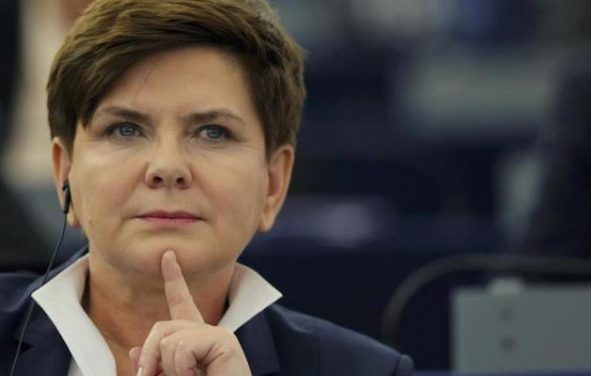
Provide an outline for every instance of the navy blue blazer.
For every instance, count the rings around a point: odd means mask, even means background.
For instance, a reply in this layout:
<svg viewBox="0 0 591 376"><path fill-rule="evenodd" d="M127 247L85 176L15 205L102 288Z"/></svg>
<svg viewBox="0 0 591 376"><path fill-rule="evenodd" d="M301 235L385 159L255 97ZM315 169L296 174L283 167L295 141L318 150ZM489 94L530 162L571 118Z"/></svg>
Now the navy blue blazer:
<svg viewBox="0 0 591 376"><path fill-rule="evenodd" d="M411 359L367 337L320 319L292 311L274 303L241 327L236 333L250 366L253 375L304 376L360 375L365 376L404 376L413 374L413 364ZM37 308L27 329L16 375L31 376L66 376L72 356L53 324L41 309ZM41 284L41 278L32 274L2 274L0 278L0 375L8 375L17 344L21 326L31 294ZM53 272L53 276L74 261L80 253Z"/></svg>

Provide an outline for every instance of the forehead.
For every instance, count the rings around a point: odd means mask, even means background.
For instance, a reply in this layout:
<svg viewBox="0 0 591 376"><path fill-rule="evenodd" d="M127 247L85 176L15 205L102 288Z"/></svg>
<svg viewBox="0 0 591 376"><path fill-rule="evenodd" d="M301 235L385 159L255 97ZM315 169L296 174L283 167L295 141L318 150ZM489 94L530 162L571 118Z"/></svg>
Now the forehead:
<svg viewBox="0 0 591 376"><path fill-rule="evenodd" d="M134 87L140 84L140 88L151 85L167 85L173 89L177 90L187 87L200 87L204 85L211 85L215 83L220 85L243 86L246 90L247 83L245 71L238 58L233 54L218 48L203 46L190 46L176 49L158 52L142 59L130 67L114 82L106 96L108 96L118 89Z"/></svg>
<svg viewBox="0 0 591 376"><path fill-rule="evenodd" d="M184 106L194 110L204 109L208 107L229 107L233 110L254 117L253 122L259 120L254 108L254 104L246 71L239 58L234 54L219 48L204 46L191 46L155 53L135 63L118 78L99 102L96 110L106 105L111 105L115 102L120 105L154 108L176 106L179 111Z"/></svg>

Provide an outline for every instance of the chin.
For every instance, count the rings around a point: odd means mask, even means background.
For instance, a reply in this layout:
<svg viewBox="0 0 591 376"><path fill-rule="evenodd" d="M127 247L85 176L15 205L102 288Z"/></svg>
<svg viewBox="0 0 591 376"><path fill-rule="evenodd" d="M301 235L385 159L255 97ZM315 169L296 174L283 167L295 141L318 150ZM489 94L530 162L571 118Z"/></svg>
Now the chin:
<svg viewBox="0 0 591 376"><path fill-rule="evenodd" d="M161 260L163 255L166 251L171 250L175 252L177 259L184 273L214 272L223 268L235 262L235 258L230 257L230 255L219 251L214 251L215 247L203 245L204 246L195 246L195 242L187 243L183 242L173 243L168 242L164 244L152 244L148 252L143 253L149 257L141 257L146 264L145 266L150 272L154 271L160 274L161 268Z"/></svg>

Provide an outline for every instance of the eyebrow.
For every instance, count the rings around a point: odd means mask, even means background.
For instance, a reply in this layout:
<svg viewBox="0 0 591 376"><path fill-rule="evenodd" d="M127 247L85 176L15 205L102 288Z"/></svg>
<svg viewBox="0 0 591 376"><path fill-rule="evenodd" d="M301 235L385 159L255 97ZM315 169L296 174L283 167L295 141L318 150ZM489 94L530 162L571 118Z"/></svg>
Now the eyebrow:
<svg viewBox="0 0 591 376"><path fill-rule="evenodd" d="M200 123L205 123L225 119L233 120L245 125L246 123L241 117L226 109L214 109L209 111L191 113L181 117L182 121L187 124ZM117 116L132 120L132 121L145 122L150 122L150 116L141 112L123 107L117 106L107 106L109 107L102 108L97 111L95 115L100 115L104 114Z"/></svg>
<svg viewBox="0 0 591 376"><path fill-rule="evenodd" d="M246 125L246 123L242 118L230 111L225 109L214 109L209 111L192 113L182 117L183 121L187 123L205 123L223 119L233 120L238 122L242 124L242 125Z"/></svg>

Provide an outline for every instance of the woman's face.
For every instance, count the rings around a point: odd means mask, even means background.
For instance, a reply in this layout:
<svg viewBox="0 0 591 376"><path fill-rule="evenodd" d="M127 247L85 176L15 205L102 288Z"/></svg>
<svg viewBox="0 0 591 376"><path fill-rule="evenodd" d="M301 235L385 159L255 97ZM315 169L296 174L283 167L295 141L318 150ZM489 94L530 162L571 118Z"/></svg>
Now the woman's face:
<svg viewBox="0 0 591 376"><path fill-rule="evenodd" d="M71 224L81 226L89 241L91 256L98 257L116 268L143 273L158 273L162 252L173 249L187 272L214 272L233 263L257 230L265 231L270 228L285 196L293 162L293 149L289 146L279 147L267 161L264 134L240 63L230 54L214 48L190 47L158 54L141 61L124 74L100 103L87 127L78 124L72 155L68 155L59 139L53 141L54 174L58 188L66 178L70 183L72 195L72 213L69 218Z"/></svg>

